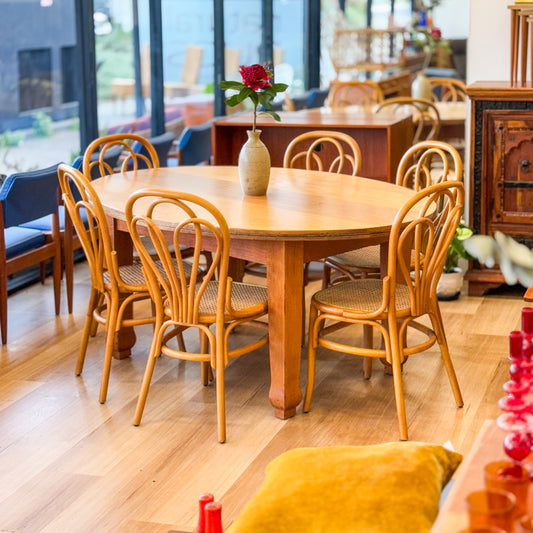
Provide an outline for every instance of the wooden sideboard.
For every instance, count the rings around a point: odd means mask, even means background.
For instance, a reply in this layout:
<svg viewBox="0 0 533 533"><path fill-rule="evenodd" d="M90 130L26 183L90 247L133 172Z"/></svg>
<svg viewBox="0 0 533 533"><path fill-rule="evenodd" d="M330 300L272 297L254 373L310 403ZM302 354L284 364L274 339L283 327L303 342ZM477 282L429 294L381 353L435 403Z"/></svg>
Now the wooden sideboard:
<svg viewBox="0 0 533 533"><path fill-rule="evenodd" d="M262 131L261 139L269 150L273 167L283 167L283 157L287 146L294 137L310 130L334 130L343 132L353 137L360 146L362 157L361 176L395 183L395 175L401 157L411 145L413 137L413 122L410 116L399 116L391 114L375 114L370 111L357 114L349 114L318 109L307 109L293 112L280 112L281 121L277 122L269 116L259 116L257 128ZM212 128L213 158L215 165L236 165L241 147L247 140L246 131L251 129L252 121L252 112L244 112L214 121Z"/></svg>
<svg viewBox="0 0 533 533"><path fill-rule="evenodd" d="M466 87L471 103L470 172L470 221L476 233L493 235L495 231L500 231L533 248L533 87L531 83L521 86L512 85L508 82L477 82ZM488 269L474 263L466 276L469 283L469 295L481 295L490 288L497 287L505 281L498 268Z"/></svg>

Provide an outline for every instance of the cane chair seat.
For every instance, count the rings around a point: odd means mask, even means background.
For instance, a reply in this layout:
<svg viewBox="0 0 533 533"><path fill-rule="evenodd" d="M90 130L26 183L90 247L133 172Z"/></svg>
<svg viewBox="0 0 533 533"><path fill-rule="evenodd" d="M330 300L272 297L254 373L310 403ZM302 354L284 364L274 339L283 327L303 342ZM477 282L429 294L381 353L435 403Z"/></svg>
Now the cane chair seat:
<svg viewBox="0 0 533 533"><path fill-rule="evenodd" d="M460 155L454 147L447 143L439 141L423 141L414 145L406 151L399 164L396 177L396 185L404 186L419 191L433 184L453 180L461 181L463 174L463 166ZM373 245L326 258L323 281L323 289L333 282L343 281L347 278L352 279L369 275L378 275L380 270L380 245ZM412 262L416 259L412 256Z"/></svg>
<svg viewBox="0 0 533 533"><path fill-rule="evenodd" d="M369 278L337 284L318 292L314 297L316 304L323 308L327 308L329 313L342 315L346 313L356 313L363 314L374 313L381 308L383 301L383 284L381 280L370 278ZM397 283L395 287L396 293L395 303L396 305L396 310L399 315L404 315L408 312L410 305L409 291L407 286L402 284Z"/></svg>
<svg viewBox="0 0 533 533"><path fill-rule="evenodd" d="M268 313L266 287L233 282L228 275L230 237L228 224L220 211L211 203L198 196L182 192L146 189L133 194L127 201L125 212L129 231L142 263L155 313L154 333L134 417L134 425L139 425L143 414L156 360L162 354L177 359L201 362L203 384L207 385L210 368L214 369L217 404L218 440L223 443L226 439L226 427L224 370L229 360L260 348L268 342L268 334L240 341L238 346L230 348L228 340L234 329L249 326L264 331L268 330L268 325L260 319ZM186 263L178 244L183 234L194 237L193 254L186 260L191 262L190 279L177 278ZM172 237L175 253L171 254L165 235L156 223L161 216L159 210L176 223ZM186 350L179 337L185 329L196 329L200 335L199 349L193 352ZM212 240L212 261L200 277L199 269L202 252L202 243L206 234ZM151 255L145 245L146 239L141 240L141 233L147 233L159 259ZM171 266L174 255L178 263L178 269ZM162 272L157 264L157 260L165 267Z"/></svg>
<svg viewBox="0 0 533 533"><path fill-rule="evenodd" d="M119 273L121 278L126 284L133 285L142 285L146 283L142 270L142 264L138 258L131 265L122 265L118 267ZM187 263L183 264L187 280L190 278L191 270L191 265ZM104 277L104 282L108 285L111 281L111 274L106 270L103 275ZM165 270L160 261L156 261L156 265L160 271L164 274ZM177 262L174 258L173 262L176 269L177 269Z"/></svg>
<svg viewBox="0 0 533 533"><path fill-rule="evenodd" d="M253 308L252 314L259 312L266 312L267 308L267 292L266 287L247 283L233 282L231 285L231 292L230 301L228 307L231 311L226 310L225 317L226 320L230 320L235 316L241 314L248 315ZM212 281L207 284L207 288L200 301L199 310L200 315L205 315L202 319L211 322L216 314L217 303L217 299L219 291L219 285L218 281Z"/></svg>
<svg viewBox="0 0 533 533"><path fill-rule="evenodd" d="M349 267L350 266L356 265L362 269L370 269L374 270L380 268L380 245L374 245L336 255L334 260L340 265Z"/></svg>

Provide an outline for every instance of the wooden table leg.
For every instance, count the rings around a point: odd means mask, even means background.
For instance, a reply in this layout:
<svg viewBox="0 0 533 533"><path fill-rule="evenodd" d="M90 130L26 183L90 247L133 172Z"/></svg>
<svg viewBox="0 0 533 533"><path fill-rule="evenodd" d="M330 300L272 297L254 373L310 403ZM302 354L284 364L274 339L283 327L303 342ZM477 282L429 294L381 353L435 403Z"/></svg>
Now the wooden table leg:
<svg viewBox="0 0 533 533"><path fill-rule="evenodd" d="M267 283L269 311L268 315L269 327L269 341L271 376L271 385L269 395L270 400L275 410L275 416L284 419L294 416L298 405L302 398L299 380L301 352L303 262L303 242L285 242L281 241L274 244L267 265Z"/></svg>
<svg viewBox="0 0 533 533"><path fill-rule="evenodd" d="M116 219L108 219L108 223L111 228L111 236L114 249L117 253L118 265L131 264L133 259L133 244L129 232L121 231L117 227L117 223ZM115 337L115 341L113 353L113 357L117 359L123 359L131 356L131 348L135 345L136 337L133 327L126 327L122 326ZM131 318L133 311L131 305L124 313L124 318Z"/></svg>
<svg viewBox="0 0 533 533"><path fill-rule="evenodd" d="M526 83L527 75L527 60L528 52L527 48L528 42L528 28L527 15L523 13L520 13L520 22L521 44L520 49L521 59L520 57L521 65L521 83L524 84Z"/></svg>
<svg viewBox="0 0 533 533"><path fill-rule="evenodd" d="M518 52L519 35L518 32L519 27L518 24L518 14L516 9L511 9L511 74L510 79L512 84L517 84L517 74Z"/></svg>

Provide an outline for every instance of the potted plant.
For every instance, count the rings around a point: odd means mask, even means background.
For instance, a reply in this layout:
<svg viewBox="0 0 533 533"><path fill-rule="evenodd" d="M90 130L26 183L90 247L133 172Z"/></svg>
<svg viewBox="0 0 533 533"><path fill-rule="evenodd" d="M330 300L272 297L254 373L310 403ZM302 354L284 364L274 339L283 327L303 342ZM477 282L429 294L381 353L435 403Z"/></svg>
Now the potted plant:
<svg viewBox="0 0 533 533"><path fill-rule="evenodd" d="M462 270L459 266L459 259L461 258L470 260L474 259L465 249L463 245L464 241L473 235L473 230L461 221L449 246L443 271L437 287L437 296L439 300L453 300L459 297L463 281L464 274Z"/></svg>

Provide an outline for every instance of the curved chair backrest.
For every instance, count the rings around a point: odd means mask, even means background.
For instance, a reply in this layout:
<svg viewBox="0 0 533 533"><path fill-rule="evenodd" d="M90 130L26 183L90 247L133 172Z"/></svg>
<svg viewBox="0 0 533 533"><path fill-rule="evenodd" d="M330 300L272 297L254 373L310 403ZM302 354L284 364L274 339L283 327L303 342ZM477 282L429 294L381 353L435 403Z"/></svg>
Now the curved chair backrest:
<svg viewBox="0 0 533 533"><path fill-rule="evenodd" d="M397 97L384 100L374 111L377 113L383 110L389 110L395 113L406 114L404 113L412 114L416 127L413 139L413 145L422 140L432 140L438 137L440 130L440 115L437 108L431 101L423 99L410 97Z"/></svg>
<svg viewBox="0 0 533 533"><path fill-rule="evenodd" d="M405 152L399 164L396 177L396 184L414 189L414 190L419 191L433 184L451 180L462 181L463 177L463 164L460 156L456 149L449 144L441 141L423 141L414 145Z"/></svg>
<svg viewBox="0 0 533 533"><path fill-rule="evenodd" d="M466 85L462 80L444 77L429 77L428 79L433 90L432 100L436 102L438 101L447 102L458 102L467 100Z"/></svg>
<svg viewBox="0 0 533 533"><path fill-rule="evenodd" d="M158 156L160 166L164 167L168 166L167 163L168 154L171 148L175 138L174 134L171 132L166 132L166 133L153 137L147 139L149 143L153 146ZM133 144L133 149L135 152L144 156L148 159L150 156L146 144L142 144L137 141ZM144 160L139 160L138 167L140 169L149 167Z"/></svg>
<svg viewBox="0 0 533 533"><path fill-rule="evenodd" d="M395 313L395 284L400 280L408 289L411 312L411 316L415 318L429 312L436 301L436 291L438 282L442 273L448 249L462 216L464 201L464 187L460 181L447 181L430 186L420 191L404 205L396 215L389 238L388 275L389 291L384 290L384 295L388 295L388 313ZM416 218L410 222L405 221L411 218L414 210Z"/></svg>
<svg viewBox="0 0 533 533"><path fill-rule="evenodd" d="M94 167L98 167L98 171L101 176L112 174L114 170L106 161L106 156L111 149L117 146L121 147L122 157L122 161L120 165L120 170L123 171L139 169L141 164L147 165L143 168L159 168L159 158L154 148L147 139L138 135L130 133L120 133L104 136L99 138L90 143L83 156L83 173L87 176L92 176ZM147 150L148 156L134 151L135 142L140 144Z"/></svg>
<svg viewBox="0 0 533 533"><path fill-rule="evenodd" d="M6 178L0 189L0 200L3 205L4 228L20 225L54 213L57 209L58 203L58 190L57 171L59 163L40 170L16 173L11 175Z"/></svg>
<svg viewBox="0 0 533 533"><path fill-rule="evenodd" d="M356 140L343 132L315 130L317 131L306 132L293 139L287 147L285 152L283 166L287 168L304 168L308 170L316 170L357 175L361 165L361 152Z"/></svg>
<svg viewBox="0 0 533 533"><path fill-rule="evenodd" d="M125 210L126 219L132 239L141 259L151 297L156 307L156 314L161 312L165 301L167 307L166 318L186 327L199 327L200 302L206 291L217 290L212 282L218 280L218 292L216 300L216 308L207 311L215 317L217 346L224 346L223 335L228 278L229 246L230 238L228 225L224 217L214 205L200 197L184 192L145 189L134 194L128 199ZM173 219L179 222L173 232L173 242L175 253L171 254L165 235L156 222L160 210ZM185 234L194 236L194 254L187 256L187 261L192 267L189 282L184 267L185 258L180 251L180 245ZM212 262L207 271L201 275L200 260L206 233L215 246L212 255ZM148 239L140 236L148 231ZM176 269L172 256L178 265ZM156 266L157 259L162 266ZM147 248L148 242L151 249Z"/></svg>
<svg viewBox="0 0 533 533"><path fill-rule="evenodd" d="M202 163L209 162L212 156L211 133L211 125L214 119L201 124L187 127L183 131L178 140L178 165L196 165Z"/></svg>
<svg viewBox="0 0 533 533"><path fill-rule="evenodd" d="M336 108L345 107L351 105L369 106L381 103L384 99L383 94L378 84L370 80L364 81L341 81L335 80L331 82L329 92L327 99L328 106L332 108Z"/></svg>
<svg viewBox="0 0 533 533"><path fill-rule="evenodd" d="M122 151L122 147L118 145L114 145L105 151L103 159L106 168L115 169ZM100 165L94 165L91 169L90 179L93 180L101 177L107 174L100 174ZM83 166L83 156L78 156L74 161L71 166L78 170L82 170ZM99 152L94 152L91 156L91 163L99 160Z"/></svg>
<svg viewBox="0 0 533 533"><path fill-rule="evenodd" d="M118 290L120 285L127 287L129 291L142 290L147 288L127 284L120 278L117 257L112 245L106 216L99 198L90 181L78 170L65 164L60 164L58 170L58 176L64 204L69 214L86 256L90 269L93 287L104 294L104 272L108 272L107 281Z"/></svg>

